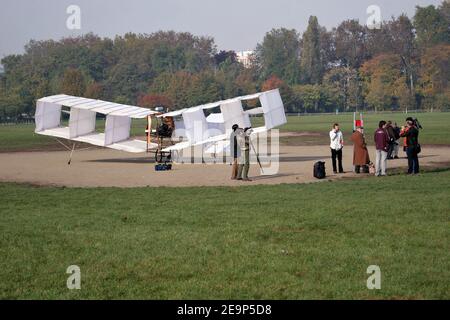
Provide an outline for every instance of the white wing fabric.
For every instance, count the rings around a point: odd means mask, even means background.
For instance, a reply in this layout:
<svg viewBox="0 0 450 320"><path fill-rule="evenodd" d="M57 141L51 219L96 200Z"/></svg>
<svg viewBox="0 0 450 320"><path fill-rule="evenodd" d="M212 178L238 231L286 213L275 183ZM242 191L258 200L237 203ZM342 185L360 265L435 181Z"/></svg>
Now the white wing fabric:
<svg viewBox="0 0 450 320"><path fill-rule="evenodd" d="M99 100L85 98L66 95L56 95L39 99L37 102L35 118L36 127L35 132L38 134L57 137L130 152L146 152L148 147L153 148L157 146L155 143L148 146L146 141L130 139L131 119L140 119L156 113L148 109ZM96 123L97 113L106 115L105 132L100 132L96 131ZM62 126L61 121L62 106L70 108L70 116L68 126Z"/></svg>
<svg viewBox="0 0 450 320"><path fill-rule="evenodd" d="M287 120L285 115L284 106L278 88L264 93L260 96L260 100L262 107L264 115L265 122L265 126L268 130L284 124L288 121Z"/></svg>

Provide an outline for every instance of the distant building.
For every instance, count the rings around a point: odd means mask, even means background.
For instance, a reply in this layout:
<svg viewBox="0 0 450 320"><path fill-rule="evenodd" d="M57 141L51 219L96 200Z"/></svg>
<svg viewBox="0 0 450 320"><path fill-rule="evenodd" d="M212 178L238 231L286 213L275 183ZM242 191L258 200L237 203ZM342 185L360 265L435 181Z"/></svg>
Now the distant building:
<svg viewBox="0 0 450 320"><path fill-rule="evenodd" d="M240 52L236 52L237 61L241 63L245 68L249 68L251 65L251 57L254 53L254 51L238 51Z"/></svg>

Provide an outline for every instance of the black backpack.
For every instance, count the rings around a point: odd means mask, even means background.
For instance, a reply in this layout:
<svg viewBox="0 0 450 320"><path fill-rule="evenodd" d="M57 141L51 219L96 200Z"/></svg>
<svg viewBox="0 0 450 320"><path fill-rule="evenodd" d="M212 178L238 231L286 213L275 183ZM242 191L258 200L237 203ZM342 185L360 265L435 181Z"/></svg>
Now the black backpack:
<svg viewBox="0 0 450 320"><path fill-rule="evenodd" d="M314 166L313 174L315 178L319 179L323 179L326 177L325 162L319 161L315 163Z"/></svg>

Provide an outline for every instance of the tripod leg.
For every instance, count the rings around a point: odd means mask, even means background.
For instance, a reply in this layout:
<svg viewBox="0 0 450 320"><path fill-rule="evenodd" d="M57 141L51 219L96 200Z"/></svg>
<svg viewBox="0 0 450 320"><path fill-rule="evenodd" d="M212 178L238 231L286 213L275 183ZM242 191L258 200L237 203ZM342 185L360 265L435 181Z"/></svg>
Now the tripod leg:
<svg viewBox="0 0 450 320"><path fill-rule="evenodd" d="M73 143L72 149L70 155L68 162L68 165L72 164L71 163L72 156L74 152L76 144L77 143Z"/></svg>
<svg viewBox="0 0 450 320"><path fill-rule="evenodd" d="M254 153L255 153L257 161L260 167L262 175L263 173L264 175L264 171L262 165L260 161L258 151L257 153L256 149L250 139L249 143L250 141L251 148L252 148Z"/></svg>

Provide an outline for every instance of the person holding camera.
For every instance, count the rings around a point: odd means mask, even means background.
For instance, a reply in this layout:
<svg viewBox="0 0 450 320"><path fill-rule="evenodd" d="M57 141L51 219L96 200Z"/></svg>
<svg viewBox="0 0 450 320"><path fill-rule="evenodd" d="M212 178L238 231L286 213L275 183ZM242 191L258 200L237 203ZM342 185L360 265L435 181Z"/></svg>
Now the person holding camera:
<svg viewBox="0 0 450 320"><path fill-rule="evenodd" d="M408 161L408 174L419 174L419 164L418 155L421 151L420 145L418 140L419 132L418 128L415 120L411 118L407 118L406 126L402 127L400 132L400 136L405 138L405 150L407 155Z"/></svg>
<svg viewBox="0 0 450 320"><path fill-rule="evenodd" d="M337 173L337 165L336 160L338 161L339 173L344 173L344 172L342 164L342 151L344 144L343 135L341 131L338 123L335 123L332 129L329 134L330 138L330 144L332 160L333 171L336 175Z"/></svg>
<svg viewBox="0 0 450 320"><path fill-rule="evenodd" d="M249 128L242 129L241 127L236 130L237 134L237 140L241 150L241 155L239 158L239 164L238 169L237 180L248 181L252 180L248 178L248 174L250 166L250 135L253 129Z"/></svg>
<svg viewBox="0 0 450 320"><path fill-rule="evenodd" d="M374 136L374 140L376 148L375 176L386 176L386 166L388 153L390 146L391 140L388 133L386 129L386 125L387 125L386 121L379 121L379 128L375 131Z"/></svg>

